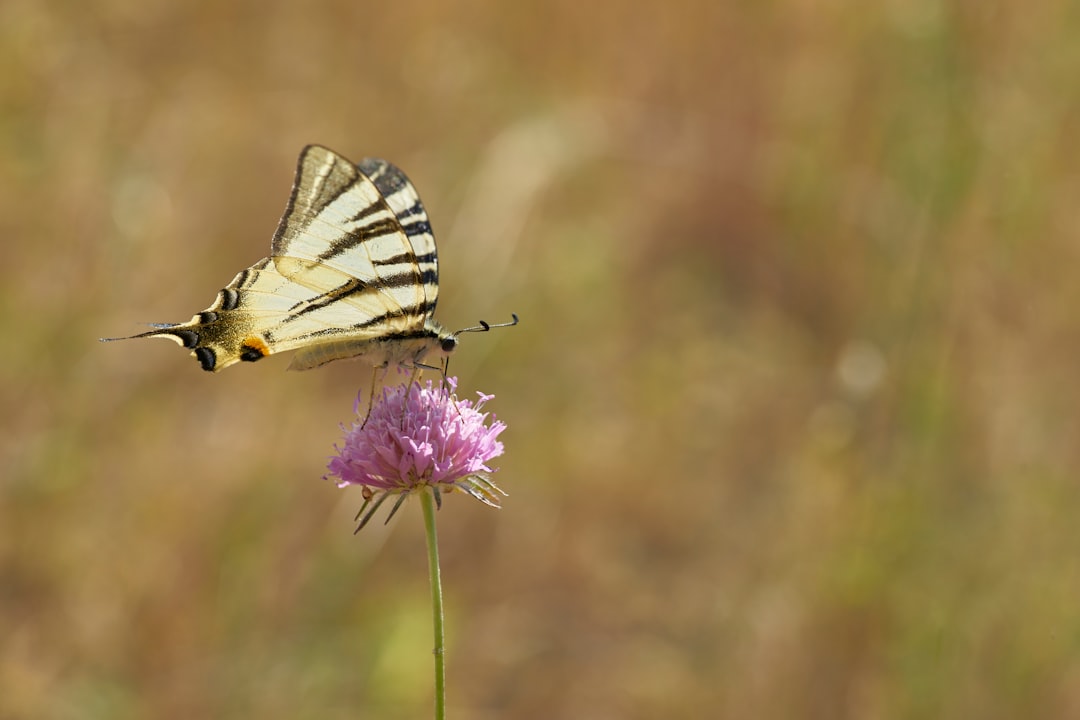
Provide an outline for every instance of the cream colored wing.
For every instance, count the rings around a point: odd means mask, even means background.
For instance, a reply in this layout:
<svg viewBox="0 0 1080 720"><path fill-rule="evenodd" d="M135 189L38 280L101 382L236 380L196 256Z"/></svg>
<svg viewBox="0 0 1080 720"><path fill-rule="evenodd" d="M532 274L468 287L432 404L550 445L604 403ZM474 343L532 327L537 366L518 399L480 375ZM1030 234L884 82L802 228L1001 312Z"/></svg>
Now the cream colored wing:
<svg viewBox="0 0 1080 720"><path fill-rule="evenodd" d="M280 351L299 350L291 367L304 370L335 359L362 356L374 364L419 363L431 348L453 348L453 338L432 319L438 292L437 254L428 219L415 190L401 171L383 160L369 159L356 166L326 148L308 145L301 154L291 198L272 242L272 255L240 273L218 295L213 305L186 323L162 325L133 337L165 337L191 349L205 371L217 371L240 361L254 361Z"/></svg>

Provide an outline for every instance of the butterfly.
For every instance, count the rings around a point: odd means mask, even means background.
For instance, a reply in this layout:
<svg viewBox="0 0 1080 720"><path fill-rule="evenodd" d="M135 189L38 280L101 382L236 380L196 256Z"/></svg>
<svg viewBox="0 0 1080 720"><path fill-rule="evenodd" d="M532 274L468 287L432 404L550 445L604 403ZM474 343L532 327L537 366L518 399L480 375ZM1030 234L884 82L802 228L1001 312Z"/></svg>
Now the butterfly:
<svg viewBox="0 0 1080 720"><path fill-rule="evenodd" d="M216 372L239 362L253 362L279 352L297 350L288 369L305 370L339 359L358 358L375 367L425 368L428 355L446 358L456 347L458 334L518 324L516 313L511 322L494 325L481 321L478 326L448 333L433 317L438 297L438 260L432 228L417 191L402 171L383 159L367 158L357 165L325 147L310 144L301 151L290 199L271 242L271 255L239 273L219 294L212 305L185 323L154 324L152 330L128 337L104 339L167 338L191 350L203 370Z"/></svg>

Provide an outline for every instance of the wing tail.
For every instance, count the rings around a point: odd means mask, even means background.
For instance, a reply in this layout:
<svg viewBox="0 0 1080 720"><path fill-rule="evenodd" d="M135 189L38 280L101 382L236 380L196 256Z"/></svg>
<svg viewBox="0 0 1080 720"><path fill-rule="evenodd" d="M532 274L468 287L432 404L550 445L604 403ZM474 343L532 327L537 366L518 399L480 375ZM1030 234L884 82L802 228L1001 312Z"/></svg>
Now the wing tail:
<svg viewBox="0 0 1080 720"><path fill-rule="evenodd" d="M227 318L223 321L219 313L212 311L204 311L185 323L153 324L152 330L126 337L100 338L102 342L148 338L164 338L192 350L191 354L199 363L203 370L216 372L240 361L255 361L269 354L267 345L256 337L243 339L239 343L234 341L235 335L231 330Z"/></svg>

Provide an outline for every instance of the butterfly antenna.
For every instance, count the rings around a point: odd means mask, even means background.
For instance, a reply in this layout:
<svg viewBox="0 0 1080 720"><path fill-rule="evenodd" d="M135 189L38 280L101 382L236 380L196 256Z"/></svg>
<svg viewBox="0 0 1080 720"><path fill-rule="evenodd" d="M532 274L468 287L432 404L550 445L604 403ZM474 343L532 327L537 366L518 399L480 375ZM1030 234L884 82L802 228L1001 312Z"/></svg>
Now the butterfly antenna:
<svg viewBox="0 0 1080 720"><path fill-rule="evenodd" d="M470 327L459 330L453 333L455 337L460 334L468 332L485 332L494 328L509 327L516 326L519 322L519 318L516 313L512 313L512 321L498 324L491 324L485 321L480 320L477 326Z"/></svg>
<svg viewBox="0 0 1080 720"><path fill-rule="evenodd" d="M519 316L515 313L511 313L512 320L504 323L492 324L480 319L478 325L458 330L452 333L451 337L455 338L461 334L471 332L487 332L494 328L511 327L519 324ZM448 376L449 360L449 356L447 356L441 369L444 383L444 388Z"/></svg>
<svg viewBox="0 0 1080 720"><path fill-rule="evenodd" d="M458 330L450 334L456 339L458 335L469 332L487 332L494 328L511 327L519 323L519 316L515 313L511 313L512 320L504 323L492 324L480 319L478 325ZM443 360L442 368L432 368L441 370L444 390L448 385L448 373L450 356L446 356Z"/></svg>

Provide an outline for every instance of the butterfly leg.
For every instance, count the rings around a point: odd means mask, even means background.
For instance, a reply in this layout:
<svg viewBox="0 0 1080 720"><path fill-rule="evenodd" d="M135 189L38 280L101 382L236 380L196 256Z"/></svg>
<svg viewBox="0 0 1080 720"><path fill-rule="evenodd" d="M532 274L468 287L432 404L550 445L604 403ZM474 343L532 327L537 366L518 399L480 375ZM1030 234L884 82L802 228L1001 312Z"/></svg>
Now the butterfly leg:
<svg viewBox="0 0 1080 720"><path fill-rule="evenodd" d="M370 393L369 394L369 400L364 420L361 426L361 430L365 427L371 413L373 407L377 368L373 367Z"/></svg>
<svg viewBox="0 0 1080 720"><path fill-rule="evenodd" d="M441 361L442 367L434 367L430 368L440 372L442 380L442 387L445 392L449 392L451 397L451 401L460 417L460 408L458 405L458 400L456 394L456 387L451 385L448 374L448 369L450 357L446 355Z"/></svg>
<svg viewBox="0 0 1080 720"><path fill-rule="evenodd" d="M438 368L442 376L442 381L443 389L446 390L449 384L448 379L448 371L450 356L448 355L442 358L442 367Z"/></svg>
<svg viewBox="0 0 1080 720"><path fill-rule="evenodd" d="M411 366L410 378L405 391L402 396L402 403L401 414L402 430L404 427L406 408L406 404L413 385L418 385L424 366L418 365Z"/></svg>
<svg viewBox="0 0 1080 720"><path fill-rule="evenodd" d="M422 363L416 363L409 366L411 369L420 370L431 370L436 371L443 375L445 380L445 370L443 366L435 366Z"/></svg>

